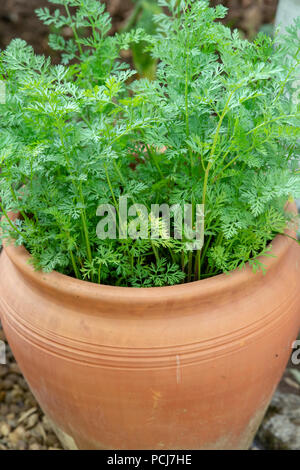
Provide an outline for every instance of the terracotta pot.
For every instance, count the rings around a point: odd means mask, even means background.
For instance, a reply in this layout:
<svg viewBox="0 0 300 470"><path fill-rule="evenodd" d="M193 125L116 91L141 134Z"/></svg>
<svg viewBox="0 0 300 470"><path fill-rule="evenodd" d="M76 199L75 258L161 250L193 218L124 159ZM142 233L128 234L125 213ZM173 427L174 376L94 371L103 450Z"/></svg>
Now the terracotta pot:
<svg viewBox="0 0 300 470"><path fill-rule="evenodd" d="M278 236L272 244L275 257L264 260L268 268L267 275L254 274L250 268L198 282L172 287L143 289L100 286L70 278L57 273L46 274L34 271L28 263L29 255L23 247L6 246L0 258L0 307L4 329L17 361L34 394L45 412L65 436L70 436L69 445L83 449L246 449L250 444L285 368L300 326L300 247L288 237Z"/></svg>

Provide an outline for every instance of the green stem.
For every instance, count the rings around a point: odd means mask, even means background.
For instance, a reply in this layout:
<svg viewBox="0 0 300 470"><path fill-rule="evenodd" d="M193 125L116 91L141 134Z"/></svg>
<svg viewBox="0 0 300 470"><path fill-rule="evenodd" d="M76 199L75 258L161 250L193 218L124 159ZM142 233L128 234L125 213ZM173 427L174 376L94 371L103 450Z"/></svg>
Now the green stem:
<svg viewBox="0 0 300 470"><path fill-rule="evenodd" d="M1 202L0 203L0 208L3 213L4 216L7 220L12 229L17 233L23 238L25 238L24 234L14 225L8 215Z"/></svg>
<svg viewBox="0 0 300 470"><path fill-rule="evenodd" d="M112 186L111 182L107 168L106 164L104 162L104 166L107 182L109 187L113 200L118 216L119 216L118 204L117 203L114 192Z"/></svg>
<svg viewBox="0 0 300 470"><path fill-rule="evenodd" d="M196 254L195 269L195 279L200 280L201 278L201 250L198 250Z"/></svg>
<svg viewBox="0 0 300 470"><path fill-rule="evenodd" d="M151 244L153 251L154 254L156 259L156 262L159 262L160 260L160 258L159 253L152 240L151 239Z"/></svg>
<svg viewBox="0 0 300 470"><path fill-rule="evenodd" d="M61 142L65 157L66 158L67 166L75 191L75 192L79 194L79 199L82 205L85 206L84 196L82 190L82 183L80 183L78 188L73 177L71 167L70 161L64 138L61 122L57 120L57 127ZM87 251L88 260L92 263L92 258L91 247L90 243L87 223L87 219L85 209L81 209L81 217L83 232L85 240Z"/></svg>
<svg viewBox="0 0 300 470"><path fill-rule="evenodd" d="M81 218L83 229L86 245L87 250L87 254L89 262L92 262L92 258L91 245L90 243L88 230L86 213L85 209L82 209L81 212ZM80 193L80 197L82 205L85 205L81 184L80 185L79 189Z"/></svg>
<svg viewBox="0 0 300 470"><path fill-rule="evenodd" d="M181 268L183 273L185 273L185 258L184 251L182 251L181 254Z"/></svg>
<svg viewBox="0 0 300 470"><path fill-rule="evenodd" d="M126 182L124 176L123 176L121 171L114 158L113 160L113 164L115 169L118 174L124 189L125 189L126 185Z"/></svg>
<svg viewBox="0 0 300 470"><path fill-rule="evenodd" d="M209 247L212 239L212 235L211 234L206 244L201 257L201 263L200 261L201 267L204 261Z"/></svg>
<svg viewBox="0 0 300 470"><path fill-rule="evenodd" d="M188 262L188 276L187 281L190 282L191 282L192 272L193 256L192 252L189 253Z"/></svg>
<svg viewBox="0 0 300 470"><path fill-rule="evenodd" d="M98 275L98 284L101 284L101 273L102 263L99 264Z"/></svg>
<svg viewBox="0 0 300 470"><path fill-rule="evenodd" d="M30 221L28 217L21 208L18 207L18 210L21 215L27 223L30 223ZM10 186L11 193L14 200L17 205L18 206L19 206L18 199L12 186Z"/></svg>
<svg viewBox="0 0 300 470"><path fill-rule="evenodd" d="M77 279L81 279L81 277L77 266L76 263L74 256L71 250L69 250L69 253L71 260L74 271L75 274Z"/></svg>
<svg viewBox="0 0 300 470"><path fill-rule="evenodd" d="M77 31L74 25L71 14L70 13L69 9L67 5L65 5L65 7L69 21L70 21L70 26L73 32L78 48L81 55L83 54L83 50L81 45L80 43L80 39L77 33Z"/></svg>
<svg viewBox="0 0 300 470"><path fill-rule="evenodd" d="M160 166L158 162L155 153L149 148L151 147L147 145L147 151L150 157L153 161L163 181L165 178L161 170Z"/></svg>
<svg viewBox="0 0 300 470"><path fill-rule="evenodd" d="M205 207L208 182L208 181L210 170L214 162L213 158L215 154L215 150L218 142L219 135L223 121L226 115L228 110L229 104L233 95L238 88L242 85L240 85L234 89L229 95L222 113L220 117L219 121L214 138L209 160L205 173L204 180L203 192L202 201L203 206ZM200 252L199 251L197 255L201 260L201 251L203 250L199 250Z"/></svg>
<svg viewBox="0 0 300 470"><path fill-rule="evenodd" d="M187 139L188 139L190 135L189 114L188 92L189 80L189 62L190 58L189 57L189 45L188 36L187 39L186 60L185 81L185 111L186 131L186 135ZM193 159L193 153L190 147L189 149L190 163L190 168L191 176L193 173L193 168L194 164Z"/></svg>
<svg viewBox="0 0 300 470"><path fill-rule="evenodd" d="M298 117L300 116L299 112L298 114L284 115L277 118L272 119L268 121L266 121L257 126L251 130L246 134L247 136L254 132L260 128L265 126L270 123L278 121L282 119L285 119L293 117Z"/></svg>
<svg viewBox="0 0 300 470"><path fill-rule="evenodd" d="M238 155L232 159L217 175L214 181L218 181L217 180L222 173L236 161L240 156L241 155Z"/></svg>

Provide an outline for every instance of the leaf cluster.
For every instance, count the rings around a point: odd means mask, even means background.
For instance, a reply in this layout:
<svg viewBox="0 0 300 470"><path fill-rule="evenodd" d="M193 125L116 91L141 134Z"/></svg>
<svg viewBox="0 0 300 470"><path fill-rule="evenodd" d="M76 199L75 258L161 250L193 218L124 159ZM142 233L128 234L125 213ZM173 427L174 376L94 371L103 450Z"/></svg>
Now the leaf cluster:
<svg viewBox="0 0 300 470"><path fill-rule="evenodd" d="M125 286L147 287L169 285L201 279L242 267L249 261L254 270L263 269L259 256L270 252L269 244L277 234L283 233L292 216L285 212L286 201L293 197L300 197L299 146L299 100L294 98L300 52L299 19L277 43L262 33L252 42L242 39L237 31L232 31L217 21L227 15L224 7L209 8L209 1L177 0L158 0L159 14L154 16L156 28L152 36L140 28L110 37L111 19L98 0L48 0L61 7L51 14L48 8L37 11L40 19L53 27L49 45L62 53L62 64L52 65L50 59L35 55L31 47L21 40L14 40L0 56L0 78L6 82L6 103L0 105L0 207L4 215L1 223L2 237L14 238L17 244L24 244L31 254L34 267L46 271L57 270L68 275L93 282ZM127 194L130 203L144 204L151 211L151 204L205 204L205 235L203 248L196 252L188 251L185 239L135 239L100 240L95 233L99 219L96 214L99 204L112 204L118 211L118 198ZM121 50L141 44L158 65L155 79L140 78L120 58ZM66 42L60 31L66 26L72 29L74 37ZM18 222L10 222L9 211L19 212Z"/></svg>

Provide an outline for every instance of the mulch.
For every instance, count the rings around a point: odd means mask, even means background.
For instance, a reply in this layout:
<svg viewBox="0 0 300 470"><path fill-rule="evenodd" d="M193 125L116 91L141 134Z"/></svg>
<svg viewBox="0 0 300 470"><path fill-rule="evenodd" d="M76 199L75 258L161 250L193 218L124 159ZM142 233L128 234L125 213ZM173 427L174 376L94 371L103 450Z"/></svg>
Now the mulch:
<svg viewBox="0 0 300 470"><path fill-rule="evenodd" d="M0 450L62 450L61 445L55 435L47 418L40 408L32 394L8 346L6 356L7 364L0 366ZM5 336L0 324L0 340L5 342Z"/></svg>

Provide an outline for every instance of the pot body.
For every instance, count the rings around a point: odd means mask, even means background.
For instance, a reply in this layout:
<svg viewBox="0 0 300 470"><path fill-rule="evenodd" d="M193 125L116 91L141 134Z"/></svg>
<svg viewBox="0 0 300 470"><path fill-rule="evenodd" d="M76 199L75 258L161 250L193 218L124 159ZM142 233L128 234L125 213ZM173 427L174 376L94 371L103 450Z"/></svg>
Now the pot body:
<svg viewBox="0 0 300 470"><path fill-rule="evenodd" d="M266 258L267 274L253 274L249 267L241 271L190 284L163 288L141 289L98 286L66 277L57 273L46 274L34 271L28 263L28 254L23 247L6 246L0 257L0 310L3 327L16 359L32 391L45 412L65 436L69 436L73 447L87 449L248 449L285 368L300 327L300 247L288 237L278 236L273 243L274 258Z"/></svg>

